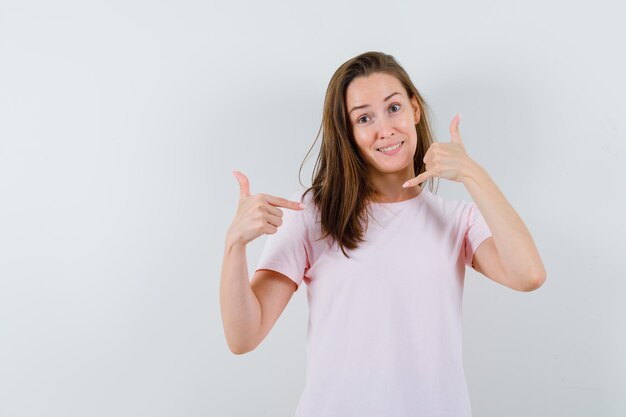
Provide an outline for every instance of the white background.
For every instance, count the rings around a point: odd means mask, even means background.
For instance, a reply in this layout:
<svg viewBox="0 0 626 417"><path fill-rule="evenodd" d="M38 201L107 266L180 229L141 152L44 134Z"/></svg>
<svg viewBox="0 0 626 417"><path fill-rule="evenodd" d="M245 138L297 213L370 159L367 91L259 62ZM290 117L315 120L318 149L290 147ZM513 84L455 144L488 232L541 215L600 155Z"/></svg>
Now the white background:
<svg viewBox="0 0 626 417"><path fill-rule="evenodd" d="M465 367L475 416L626 416L625 265L625 80L623 8L618 2L526 1L419 2L325 1L310 2L106 1L1 1L0 6L0 416L292 416L304 384L307 309L304 285L294 296L267 339L253 353L233 356L225 342L219 308L219 283L225 233L233 217L240 191L231 170L239 169L250 178L252 192L286 196L299 189L298 169L318 130L326 85L337 67L351 57L372 49L392 54L405 67L431 107L437 141L449 141L449 122L458 111L462 114L460 129L469 154L488 171L530 229L547 269L547 283L536 292L517 293L468 269L464 301L464 349ZM441 179L438 194L448 198L471 199L462 185ZM248 260L251 274L263 245L263 237L249 245ZM315 157L308 158L300 179L308 187Z"/></svg>

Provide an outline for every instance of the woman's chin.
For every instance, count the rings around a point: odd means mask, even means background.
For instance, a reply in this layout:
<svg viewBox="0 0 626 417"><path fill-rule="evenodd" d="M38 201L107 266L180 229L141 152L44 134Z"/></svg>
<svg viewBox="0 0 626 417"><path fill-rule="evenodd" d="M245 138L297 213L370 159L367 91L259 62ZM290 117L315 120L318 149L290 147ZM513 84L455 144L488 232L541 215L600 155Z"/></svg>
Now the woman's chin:
<svg viewBox="0 0 626 417"><path fill-rule="evenodd" d="M374 167L375 170L382 174L393 174L404 173L412 170L412 160L410 163L400 164L401 163L391 164L381 164Z"/></svg>

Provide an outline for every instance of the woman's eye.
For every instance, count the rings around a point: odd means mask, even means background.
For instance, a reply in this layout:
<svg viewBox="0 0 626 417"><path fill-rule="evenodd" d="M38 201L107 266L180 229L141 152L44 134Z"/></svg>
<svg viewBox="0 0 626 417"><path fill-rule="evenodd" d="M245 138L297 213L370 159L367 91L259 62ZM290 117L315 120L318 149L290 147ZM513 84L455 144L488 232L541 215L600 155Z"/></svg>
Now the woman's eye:
<svg viewBox="0 0 626 417"><path fill-rule="evenodd" d="M392 104L394 105L390 106L390 109L396 108L398 109L393 112L395 112L399 111L400 107L400 105L396 104Z"/></svg>
<svg viewBox="0 0 626 417"><path fill-rule="evenodd" d="M369 117L367 116L363 116L358 119L357 118L357 123L366 123L367 121L363 119L369 119Z"/></svg>

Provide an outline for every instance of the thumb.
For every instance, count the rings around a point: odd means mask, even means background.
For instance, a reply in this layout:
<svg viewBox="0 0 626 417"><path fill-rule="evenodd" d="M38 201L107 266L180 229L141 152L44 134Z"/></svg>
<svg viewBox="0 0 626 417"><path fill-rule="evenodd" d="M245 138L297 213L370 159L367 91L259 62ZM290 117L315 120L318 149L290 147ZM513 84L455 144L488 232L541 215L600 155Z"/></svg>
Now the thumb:
<svg viewBox="0 0 626 417"><path fill-rule="evenodd" d="M456 143L462 143L459 126L461 114L457 114L453 119L450 125L451 141L451 142Z"/></svg>
<svg viewBox="0 0 626 417"><path fill-rule="evenodd" d="M238 171L233 171L233 173L239 184L240 190L240 198L250 196L249 180L248 179L244 174Z"/></svg>

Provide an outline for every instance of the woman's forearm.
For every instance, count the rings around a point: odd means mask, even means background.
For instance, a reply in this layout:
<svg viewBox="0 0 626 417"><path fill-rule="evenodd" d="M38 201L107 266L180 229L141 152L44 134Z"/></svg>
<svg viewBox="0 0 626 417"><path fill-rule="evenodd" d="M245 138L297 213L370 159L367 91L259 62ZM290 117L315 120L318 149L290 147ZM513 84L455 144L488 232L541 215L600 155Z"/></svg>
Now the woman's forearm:
<svg viewBox="0 0 626 417"><path fill-rule="evenodd" d="M534 242L525 224L489 175L481 166L476 163L462 181L482 214L493 236L494 243L497 249L503 267L510 278L524 284L531 282L540 284L545 280L546 274L544 266Z"/></svg>
<svg viewBox="0 0 626 417"><path fill-rule="evenodd" d="M246 245L232 242L227 238L225 246L221 275L220 290L220 305L223 324L226 340L231 351L236 354L243 354L255 348L261 326L261 309L260 304L251 287L249 280L246 252Z"/></svg>

